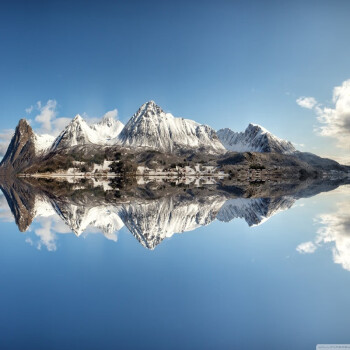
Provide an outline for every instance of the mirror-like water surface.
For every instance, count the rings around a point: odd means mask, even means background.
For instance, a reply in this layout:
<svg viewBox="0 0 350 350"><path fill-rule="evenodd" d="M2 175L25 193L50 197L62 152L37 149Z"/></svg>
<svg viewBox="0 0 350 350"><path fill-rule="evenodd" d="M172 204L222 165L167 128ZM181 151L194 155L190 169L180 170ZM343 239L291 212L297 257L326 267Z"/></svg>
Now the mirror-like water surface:
<svg viewBox="0 0 350 350"><path fill-rule="evenodd" d="M0 275L2 283L0 305L1 349L35 349L116 349L234 349L314 349L318 343L350 343L348 328L350 317L349 291L350 287L350 246L349 185L333 180L285 188L270 187L263 184L253 184L249 187L211 185L199 186L150 182L131 188L120 189L107 182L91 180L62 182L23 179L1 185L0 207L1 229Z"/></svg>

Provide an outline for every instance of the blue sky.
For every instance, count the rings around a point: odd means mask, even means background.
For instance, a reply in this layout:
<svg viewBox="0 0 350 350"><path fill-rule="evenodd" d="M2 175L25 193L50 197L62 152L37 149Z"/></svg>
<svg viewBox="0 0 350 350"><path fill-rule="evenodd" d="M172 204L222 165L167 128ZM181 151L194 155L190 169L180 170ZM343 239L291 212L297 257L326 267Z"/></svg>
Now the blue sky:
<svg viewBox="0 0 350 350"><path fill-rule="evenodd" d="M261 124L278 136L303 145L299 149L335 157L347 157L349 147L346 138L350 132L350 88L343 89L340 106L332 102L333 89L350 79L349 59L350 47L347 43L350 36L349 14L350 2L346 1L123 1L33 1L29 2L13 1L7 3L2 1L0 5L0 103L1 107L0 120L2 130L13 129L21 117L35 119L37 109L28 116L24 110L40 101L43 107L49 99L57 101L55 111L56 116L72 118L77 113L97 117L117 108L119 117L124 122L146 101L151 99L176 116L182 116L210 125L216 129L227 127L242 131L249 122ZM300 107L295 101L302 96L315 98L317 102L311 109ZM331 129L335 123L338 129Z"/></svg>

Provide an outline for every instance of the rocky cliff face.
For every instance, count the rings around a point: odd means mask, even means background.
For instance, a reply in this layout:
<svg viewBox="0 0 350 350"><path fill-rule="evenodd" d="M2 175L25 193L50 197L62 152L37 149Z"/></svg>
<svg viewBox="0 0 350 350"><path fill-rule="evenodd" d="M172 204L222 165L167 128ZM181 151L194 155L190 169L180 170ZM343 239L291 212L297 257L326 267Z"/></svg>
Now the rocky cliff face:
<svg viewBox="0 0 350 350"><path fill-rule="evenodd" d="M18 124L15 131L14 135L11 140L10 144L4 157L0 165L1 173L6 173L19 172L27 167L33 160L36 156L35 145L35 140L36 136L33 131L31 127L25 119L21 119Z"/></svg>

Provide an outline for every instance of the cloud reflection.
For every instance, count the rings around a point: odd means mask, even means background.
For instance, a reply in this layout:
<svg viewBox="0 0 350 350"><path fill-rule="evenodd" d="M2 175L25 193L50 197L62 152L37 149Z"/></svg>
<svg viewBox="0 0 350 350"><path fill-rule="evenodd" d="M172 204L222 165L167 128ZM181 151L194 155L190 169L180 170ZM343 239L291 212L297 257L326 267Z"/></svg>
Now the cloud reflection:
<svg viewBox="0 0 350 350"><path fill-rule="evenodd" d="M295 249L301 254L309 253L313 253L320 247L327 244L332 244L332 255L334 263L339 264L346 270L350 271L350 203L347 197L346 199L338 203L336 211L332 213L327 213L319 215L315 218L315 223L320 226L317 230L317 234L314 240L302 243Z"/></svg>

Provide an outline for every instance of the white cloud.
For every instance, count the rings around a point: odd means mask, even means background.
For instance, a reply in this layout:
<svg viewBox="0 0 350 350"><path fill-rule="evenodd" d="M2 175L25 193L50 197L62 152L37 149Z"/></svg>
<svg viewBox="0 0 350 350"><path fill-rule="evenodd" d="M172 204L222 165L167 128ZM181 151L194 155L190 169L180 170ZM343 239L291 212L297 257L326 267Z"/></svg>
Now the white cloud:
<svg viewBox="0 0 350 350"><path fill-rule="evenodd" d="M43 107L40 100L37 103L37 109L38 109L40 113L35 117L35 121L41 125L41 130L45 133L50 133L52 130L52 120L56 118L57 114L56 108L57 104L56 100L48 100L46 104Z"/></svg>
<svg viewBox="0 0 350 350"><path fill-rule="evenodd" d="M9 144L14 133L14 130L12 129L6 129L8 130L3 130L0 134L0 157L3 157L5 154L7 150Z"/></svg>
<svg viewBox="0 0 350 350"><path fill-rule="evenodd" d="M109 111L104 114L103 118L117 118L118 114L118 110L116 109L112 109L114 110Z"/></svg>
<svg viewBox="0 0 350 350"><path fill-rule="evenodd" d="M57 136L62 130L71 120L71 118L67 118L63 117L57 118L58 113L57 108L57 101L53 99L49 99L44 105L40 100L35 105L30 107L32 107L31 113L34 109L39 112L34 119L37 127L35 131L41 134L49 134L55 136Z"/></svg>
<svg viewBox="0 0 350 350"><path fill-rule="evenodd" d="M35 234L41 239L36 243L36 247L41 250L42 245L46 246L47 250L50 251L54 251L57 249L56 242L57 238L55 234L52 231L51 224L51 220L44 220L41 224L43 225L39 228L35 229Z"/></svg>
<svg viewBox="0 0 350 350"><path fill-rule="evenodd" d="M318 103L313 97L301 97L296 100L299 106L304 108L313 109L317 116L317 119L320 124L315 130L320 136L331 137L337 140L337 147L348 149L350 144L350 79L343 82L340 86L336 86L333 90L333 99L332 97L333 106L329 107Z"/></svg>
<svg viewBox="0 0 350 350"><path fill-rule="evenodd" d="M25 239L25 242L31 245L32 247L34 243L33 242L31 238L29 237Z"/></svg>
<svg viewBox="0 0 350 350"><path fill-rule="evenodd" d="M318 107L315 109L318 116L317 119L322 125L318 128L318 132L323 136L333 137L333 138L337 139L337 145L342 148L348 148L350 143L349 141L350 135L350 80L345 80L341 86L334 87L333 94L333 107Z"/></svg>
<svg viewBox="0 0 350 350"><path fill-rule="evenodd" d="M14 220L14 218L9 207L6 199L2 192L0 190L0 221L3 222L13 222Z"/></svg>
<svg viewBox="0 0 350 350"><path fill-rule="evenodd" d="M25 111L27 114L31 114L31 112L32 112L34 108L32 104L31 106L25 109Z"/></svg>
<svg viewBox="0 0 350 350"><path fill-rule="evenodd" d="M335 243L332 249L333 257L333 261L338 264L342 265L343 268L350 271L350 202L344 202L338 204L338 209L335 213L319 215L318 219L318 223L322 225L317 232L316 242L319 244L324 243Z"/></svg>
<svg viewBox="0 0 350 350"><path fill-rule="evenodd" d="M301 97L296 100L296 102L297 104L302 107L308 109L313 109L317 104L317 102L315 98L313 97Z"/></svg>
<svg viewBox="0 0 350 350"><path fill-rule="evenodd" d="M297 246L296 250L300 253L304 254L309 253L313 253L317 248L313 242L304 242L306 243L302 243Z"/></svg>

